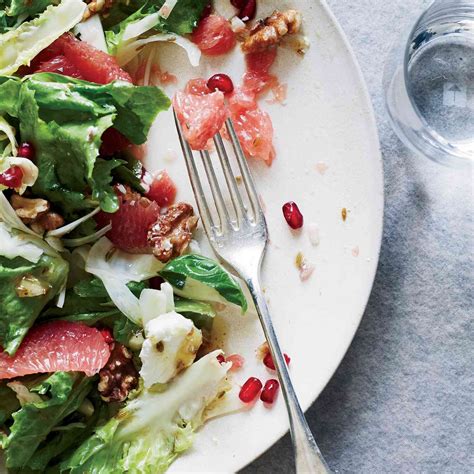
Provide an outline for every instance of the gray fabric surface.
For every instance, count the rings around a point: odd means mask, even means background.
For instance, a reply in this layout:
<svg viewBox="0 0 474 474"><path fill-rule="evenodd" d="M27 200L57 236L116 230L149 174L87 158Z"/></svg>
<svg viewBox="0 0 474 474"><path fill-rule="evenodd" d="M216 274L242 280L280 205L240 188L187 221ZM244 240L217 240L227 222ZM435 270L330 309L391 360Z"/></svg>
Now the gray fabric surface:
<svg viewBox="0 0 474 474"><path fill-rule="evenodd" d="M474 473L473 425L474 421L473 332L473 181L470 172L450 170L409 153L392 132L384 109L381 80L385 58L403 23L428 4L430 0L327 0L352 44L368 83L378 121L385 171L385 228L379 267L370 301L358 332L344 360L331 381L307 415L315 436L333 471L348 473ZM293 473L293 459L290 440L288 435L242 473Z"/></svg>

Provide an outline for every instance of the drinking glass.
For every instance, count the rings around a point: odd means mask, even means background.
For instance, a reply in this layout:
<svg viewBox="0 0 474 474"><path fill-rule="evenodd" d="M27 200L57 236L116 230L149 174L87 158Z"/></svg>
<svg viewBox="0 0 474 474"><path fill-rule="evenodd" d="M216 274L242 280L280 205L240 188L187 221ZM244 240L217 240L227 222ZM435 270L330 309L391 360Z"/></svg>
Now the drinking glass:
<svg viewBox="0 0 474 474"><path fill-rule="evenodd" d="M411 149L440 163L453 166L471 166L474 162L474 0L436 0L404 34L404 38L409 37L405 47L400 49L400 42L392 49L385 67L384 76L384 84L386 104L394 129L402 141Z"/></svg>

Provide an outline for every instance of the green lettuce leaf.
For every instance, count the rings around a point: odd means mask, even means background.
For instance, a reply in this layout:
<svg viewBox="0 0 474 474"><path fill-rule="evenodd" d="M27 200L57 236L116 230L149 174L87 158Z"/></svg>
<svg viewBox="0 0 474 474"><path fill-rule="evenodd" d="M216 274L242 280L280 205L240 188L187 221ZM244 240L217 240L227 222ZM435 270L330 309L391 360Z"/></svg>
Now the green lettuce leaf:
<svg viewBox="0 0 474 474"><path fill-rule="evenodd" d="M31 17L35 15L43 12L48 6L53 5L60 2L53 0L36 0L32 1L22 0L12 0L6 2L6 14L11 17L17 17L23 15L27 17Z"/></svg>
<svg viewBox="0 0 474 474"><path fill-rule="evenodd" d="M203 330L211 331L216 312L210 304L202 301L191 300L185 298L175 297L174 301L175 307L175 311L187 318L192 320L195 326L200 329Z"/></svg>
<svg viewBox="0 0 474 474"><path fill-rule="evenodd" d="M58 6L51 5L39 16L18 26L17 28L13 28L0 35L0 75L10 75L16 72L20 66L29 64L34 57L64 33L68 31L81 21L86 5L80 0L62 0ZM14 7L16 11L21 11L23 7L32 11L37 7L41 10L45 0L36 0L32 1L15 1Z"/></svg>
<svg viewBox="0 0 474 474"><path fill-rule="evenodd" d="M13 391L3 382L0 386L0 427L11 417L12 413L16 412L20 407L19 402L14 391Z"/></svg>
<svg viewBox="0 0 474 474"><path fill-rule="evenodd" d="M102 133L113 125L134 144L141 144L145 142L150 128L157 114L170 106L170 100L156 87L139 87L120 80L103 86L50 73L41 73L29 76L22 80L14 78L0 78L0 112L19 119L22 140L31 142L35 147L39 176L33 189L34 193L53 202L66 217L72 219L99 205L105 212L115 212L118 208L118 202L111 186L113 173L126 164L120 161L98 159Z"/></svg>
<svg viewBox="0 0 474 474"><path fill-rule="evenodd" d="M243 312L247 311L248 304L240 286L233 276L216 262L204 256L193 254L178 257L172 260L160 271L160 275L172 285L178 295L191 299L207 301L220 301L225 300L241 307Z"/></svg>
<svg viewBox="0 0 474 474"><path fill-rule="evenodd" d="M10 259L0 256L0 344L10 355L14 354L26 334L46 304L54 298L64 286L67 278L68 270L68 263L60 257L43 254L37 263L30 262L20 257ZM17 293L17 286L23 277L37 279L45 289L45 294L32 297L20 297Z"/></svg>
<svg viewBox="0 0 474 474"><path fill-rule="evenodd" d="M123 344L127 345L131 337L135 334L141 331L141 328L134 324L113 305L102 282L99 278L94 277L82 279L66 292L65 302L62 308L51 306L42 313L41 318L46 319L52 318L84 323L90 325L100 322L112 328L115 340ZM127 286L137 297L146 286L145 282L130 282Z"/></svg>
<svg viewBox="0 0 474 474"><path fill-rule="evenodd" d="M43 396L43 401L34 403L27 403L12 415L13 421L9 434L2 439L2 446L5 451L6 467L12 469L19 469L27 467L41 470L49 460L49 456L43 457L33 467L29 464L35 452L41 444L48 436L54 427L58 426L67 416L77 410L91 389L94 379L74 373L56 372L45 380L29 389Z"/></svg>
<svg viewBox="0 0 474 474"><path fill-rule="evenodd" d="M179 0L167 19L161 18L155 28L160 31L175 33L182 35L192 33L209 1L207 0ZM110 29L115 26L115 33L119 32L128 24L150 14L157 12L166 0L117 0L113 5L108 15L104 19L104 25L106 29Z"/></svg>

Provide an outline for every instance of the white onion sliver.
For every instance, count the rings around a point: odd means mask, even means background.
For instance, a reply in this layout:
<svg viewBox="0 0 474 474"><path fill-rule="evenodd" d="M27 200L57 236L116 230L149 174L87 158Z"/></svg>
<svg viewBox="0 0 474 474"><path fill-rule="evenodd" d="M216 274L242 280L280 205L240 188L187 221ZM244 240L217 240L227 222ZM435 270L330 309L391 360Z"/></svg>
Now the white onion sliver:
<svg viewBox="0 0 474 474"><path fill-rule="evenodd" d="M69 233L76 228L81 224L98 213L101 210L99 206L92 211L88 214L64 226L58 228L47 233L47 237L61 237Z"/></svg>
<svg viewBox="0 0 474 474"><path fill-rule="evenodd" d="M65 302L66 294L66 286L64 286L61 290L57 297L57 299L56 306L59 308L63 308Z"/></svg>
<svg viewBox="0 0 474 474"><path fill-rule="evenodd" d="M320 241L320 235L318 226L314 223L310 223L308 226L308 236L310 243L314 246L315 246L319 245Z"/></svg>
<svg viewBox="0 0 474 474"><path fill-rule="evenodd" d="M93 46L97 49L107 53L107 47L103 28L100 15L94 15L82 22L75 26L74 33L80 35L81 41L84 41Z"/></svg>
<svg viewBox="0 0 474 474"><path fill-rule="evenodd" d="M1 255L7 258L12 259L17 257L21 257L33 263L37 263L41 257L43 251L40 247L29 241L27 236L24 234L15 235L14 231L10 231L7 225L0 221L0 231Z"/></svg>
<svg viewBox="0 0 474 474"><path fill-rule="evenodd" d="M121 280L98 273L94 274L101 279L111 299L115 305L125 316L138 325L142 325L141 311L139 301L127 286L125 282Z"/></svg>
<svg viewBox="0 0 474 474"><path fill-rule="evenodd" d="M100 238L104 236L108 231L112 229L112 224L108 224L108 225L100 229L96 232L87 236L82 237L74 239L62 239L62 243L67 247L79 247L96 241Z"/></svg>
<svg viewBox="0 0 474 474"><path fill-rule="evenodd" d="M174 43L183 48L187 54L191 65L195 67L199 65L201 54L201 52L197 46L189 40L183 37L170 34L157 34L155 35L129 42L118 49L116 57L120 66L124 66L134 58L141 47L149 43L158 42L163 42Z"/></svg>
<svg viewBox="0 0 474 474"><path fill-rule="evenodd" d="M96 272L103 273L111 277L123 280L127 283L131 281L141 281L149 279L157 275L164 265L153 254L131 254L115 248L109 239L103 237L94 244L89 253L86 264L86 270L91 273L96 274Z"/></svg>
<svg viewBox="0 0 474 474"><path fill-rule="evenodd" d="M166 19L169 17L172 11L176 5L178 0L166 0L158 12L158 15L163 18Z"/></svg>

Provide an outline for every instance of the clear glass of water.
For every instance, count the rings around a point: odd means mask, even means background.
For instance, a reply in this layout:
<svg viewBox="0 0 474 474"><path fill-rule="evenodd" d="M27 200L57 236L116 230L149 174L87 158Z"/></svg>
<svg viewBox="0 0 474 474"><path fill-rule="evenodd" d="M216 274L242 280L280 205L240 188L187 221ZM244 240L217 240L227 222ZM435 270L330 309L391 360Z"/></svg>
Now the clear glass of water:
<svg viewBox="0 0 474 474"><path fill-rule="evenodd" d="M474 0L436 0L422 15L404 38L409 37L404 50L399 44L393 48L385 68L384 81L387 108L395 130L402 141L411 149L440 163L453 166L472 166L474 162Z"/></svg>

